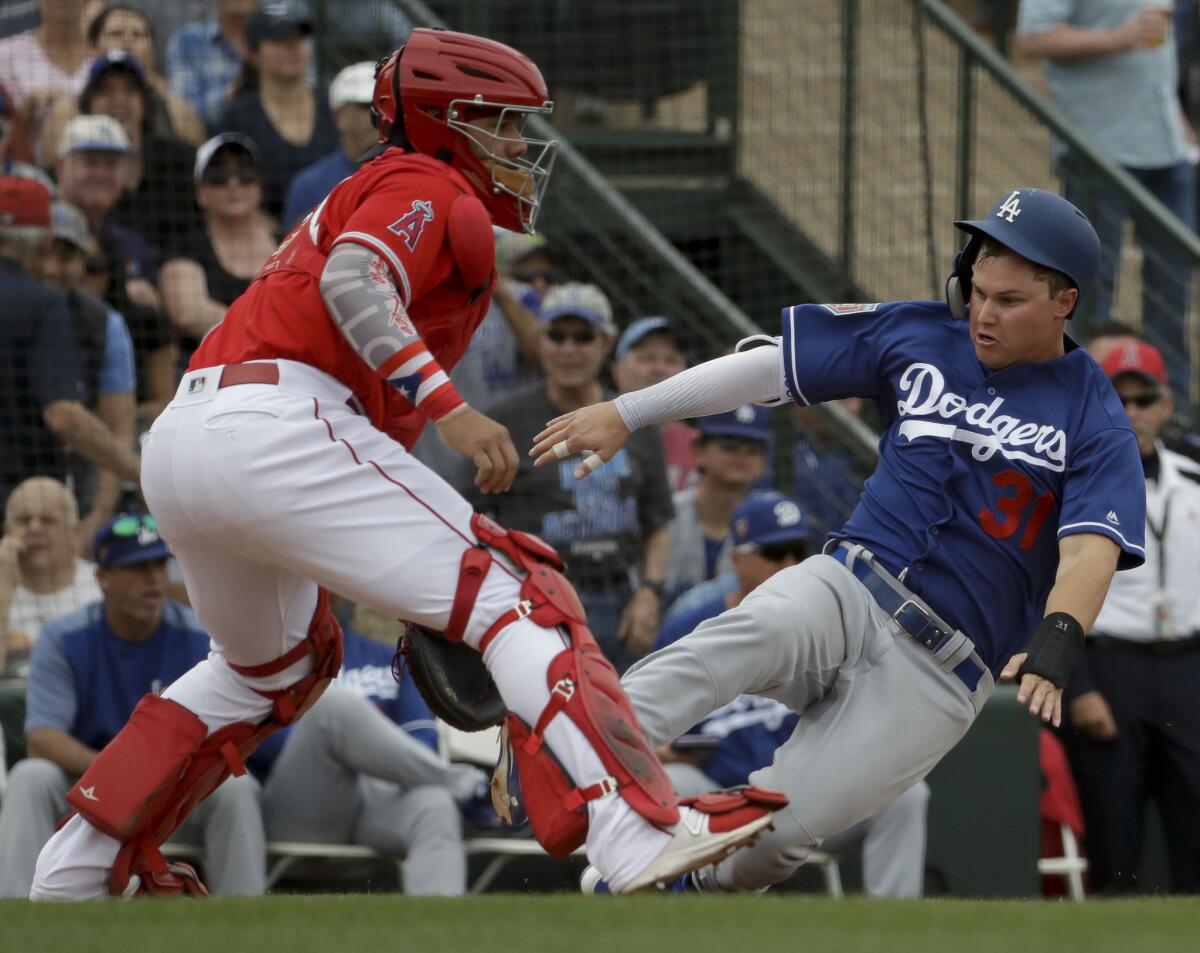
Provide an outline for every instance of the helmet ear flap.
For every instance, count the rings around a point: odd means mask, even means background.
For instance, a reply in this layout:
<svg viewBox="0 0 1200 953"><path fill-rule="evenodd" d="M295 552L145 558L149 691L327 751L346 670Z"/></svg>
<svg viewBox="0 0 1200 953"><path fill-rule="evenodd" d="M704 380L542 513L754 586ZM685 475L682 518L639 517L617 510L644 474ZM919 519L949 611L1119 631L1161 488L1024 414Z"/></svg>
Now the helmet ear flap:
<svg viewBox="0 0 1200 953"><path fill-rule="evenodd" d="M972 287L971 280L972 268L980 246L980 242L977 236L972 236L962 250L956 253L953 262L952 271L946 282L945 289L945 297L947 305L952 315L957 318L966 317Z"/></svg>

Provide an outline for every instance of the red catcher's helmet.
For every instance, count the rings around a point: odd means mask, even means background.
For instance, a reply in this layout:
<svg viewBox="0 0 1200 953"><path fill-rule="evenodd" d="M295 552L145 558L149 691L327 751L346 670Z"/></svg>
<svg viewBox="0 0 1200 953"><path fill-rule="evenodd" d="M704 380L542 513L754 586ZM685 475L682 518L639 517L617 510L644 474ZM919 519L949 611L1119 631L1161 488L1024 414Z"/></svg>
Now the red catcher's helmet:
<svg viewBox="0 0 1200 953"><path fill-rule="evenodd" d="M378 63L372 106L382 143L395 141L394 132L402 132L414 150L450 164L470 181L498 226L532 233L558 147L558 141L526 138L523 125L531 114L549 114L553 108L542 73L528 57L506 45L477 36L441 30L418 28L413 31L405 45ZM510 159L500 149L515 137L496 134L511 127L514 119L525 149L522 155ZM470 121L494 117L496 125L481 129Z"/></svg>

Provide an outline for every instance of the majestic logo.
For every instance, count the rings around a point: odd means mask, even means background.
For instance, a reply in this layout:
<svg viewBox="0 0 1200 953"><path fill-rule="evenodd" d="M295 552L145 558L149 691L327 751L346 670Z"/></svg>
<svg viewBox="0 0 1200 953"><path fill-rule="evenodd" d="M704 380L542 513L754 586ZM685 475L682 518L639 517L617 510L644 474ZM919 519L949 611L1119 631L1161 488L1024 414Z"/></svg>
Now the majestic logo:
<svg viewBox="0 0 1200 953"><path fill-rule="evenodd" d="M99 798L94 793L95 789L94 784L93 786L87 787L80 786L79 790L82 796L86 799L93 801L98 802Z"/></svg>
<svg viewBox="0 0 1200 953"><path fill-rule="evenodd" d="M848 303L828 304L820 304L820 306L834 315L842 315L874 312L878 307L878 303Z"/></svg>
<svg viewBox="0 0 1200 953"><path fill-rule="evenodd" d="M423 231L425 224L434 219L434 213L431 201L415 200L412 203L412 210L388 226L388 230L403 238L406 246L410 252L414 251Z"/></svg>
<svg viewBox="0 0 1200 953"><path fill-rule="evenodd" d="M1015 218L1021 214L1021 210L1019 204L1019 190L1014 190L1001 206L999 210L996 214L996 217L1005 218L1009 223L1013 223Z"/></svg>
<svg viewBox="0 0 1200 953"><path fill-rule="evenodd" d="M1115 526L1119 526L1120 522L1117 514L1114 510L1110 510L1106 515L1106 520Z"/></svg>
<svg viewBox="0 0 1200 953"><path fill-rule="evenodd" d="M961 422L944 424L928 419L902 421L898 433L911 441L926 435L971 444L972 457L985 462L996 454L1057 472L1065 471L1066 437L1064 431L1051 425L1025 421L999 412L1005 401L999 396L988 403L970 403L959 394L946 390L944 377L938 367L918 361L905 369L899 380L899 389L907 397L896 404L901 417L937 417ZM1028 446L1032 452L1015 448ZM975 429L968 429L959 423L966 424Z"/></svg>

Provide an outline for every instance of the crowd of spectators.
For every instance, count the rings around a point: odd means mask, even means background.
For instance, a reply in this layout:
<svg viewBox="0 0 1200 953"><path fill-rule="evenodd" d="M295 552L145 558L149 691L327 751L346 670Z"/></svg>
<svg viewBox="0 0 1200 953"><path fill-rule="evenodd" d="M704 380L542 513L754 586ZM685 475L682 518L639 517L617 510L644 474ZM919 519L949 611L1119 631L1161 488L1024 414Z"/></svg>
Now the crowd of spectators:
<svg viewBox="0 0 1200 953"><path fill-rule="evenodd" d="M138 497L137 439L171 398L192 350L248 285L284 235L349 174L376 140L370 113L375 64L361 53L323 83L329 64L315 62L314 33L377 38L378 52L397 46L410 26L391 4L326 2L322 25L302 0L181 2L165 20L132 3L37 0L37 22L0 40L0 296L9 312L0 329L0 715L19 697L22 720L4 717L0 767L0 896L25 896L38 850L65 809L64 793L146 692L162 689L208 651L162 541ZM470 469L429 431L413 451L501 525L537 533L562 553L600 646L620 671L737 602L772 574L812 553L849 515L865 473L824 415L795 408L782 447L767 409L748 405L726 414L641 432L589 480L574 480L575 459L536 469L526 457L510 493L483 497L472 485ZM400 863L409 892L456 894L465 890L464 822L479 823L485 783L477 769L444 762L430 714L409 680L392 680L389 649L347 628L346 663L339 681L295 728L272 737L251 763L252 775L228 784L178 837L207 845L209 885L223 893L262 893L266 839L363 844ZM688 334L677 316L619 313L602 289L581 279L543 238L496 230L497 283L492 305L452 378L466 401L507 427L520 449L555 415L662 381L689 366ZM1101 632L1073 689L1066 741L1095 843L1098 885L1114 891L1136 885L1136 817L1114 826L1111 803L1137 803L1146 760L1178 738L1147 713L1155 704L1180 703L1179 727L1200 675L1188 669L1180 696L1137 695L1105 672L1144 663L1148 680L1200 664L1200 618L1194 586L1168 598L1162 577L1123 593L1121 575ZM1093 323L1093 348L1135 418L1153 493L1185 493L1171 537L1149 525L1163 549L1195 545L1178 527L1200 512L1190 495L1192 443L1161 443L1171 417L1169 370L1131 330ZM796 718L776 703L743 696L660 753L682 791L742 782L789 734ZM921 785L839 840L864 845L869 894L921 895L927 789ZM1179 889L1200 889L1200 833L1166 782L1148 792L1164 798ZM1183 778L1193 805L1200 791L1194 753L1163 761L1168 779ZM1055 30L1055 20L1030 2L1023 29L1030 36ZM1153 307L1161 311L1173 285L1152 277ZM850 398L842 409L869 419L871 407ZM1173 324L1162 314L1149 320L1152 335ZM1159 615L1149 623L1134 608L1150 604Z"/></svg>

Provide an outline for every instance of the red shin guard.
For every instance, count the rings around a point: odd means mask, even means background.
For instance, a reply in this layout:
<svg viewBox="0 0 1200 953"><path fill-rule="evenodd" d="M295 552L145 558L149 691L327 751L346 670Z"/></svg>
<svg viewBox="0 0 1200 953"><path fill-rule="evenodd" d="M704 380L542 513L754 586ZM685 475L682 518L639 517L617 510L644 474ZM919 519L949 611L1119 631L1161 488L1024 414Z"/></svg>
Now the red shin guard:
<svg viewBox="0 0 1200 953"><path fill-rule="evenodd" d="M104 748L67 796L68 803L95 828L123 843L110 875L109 892L121 896L134 873L142 878L142 889L155 893L205 893L204 888L186 864L174 871L164 860L158 847L176 830L196 804L213 792L230 774L245 774L244 761L267 736L294 721L317 700L342 664L341 629L329 609L326 593L322 589L307 638L281 658L257 667L229 666L246 677L262 677L285 670L311 652L314 659L313 671L284 690L264 694L275 702L270 713L261 723L237 722L208 735L206 725L185 707L157 696L145 696L117 736Z"/></svg>

